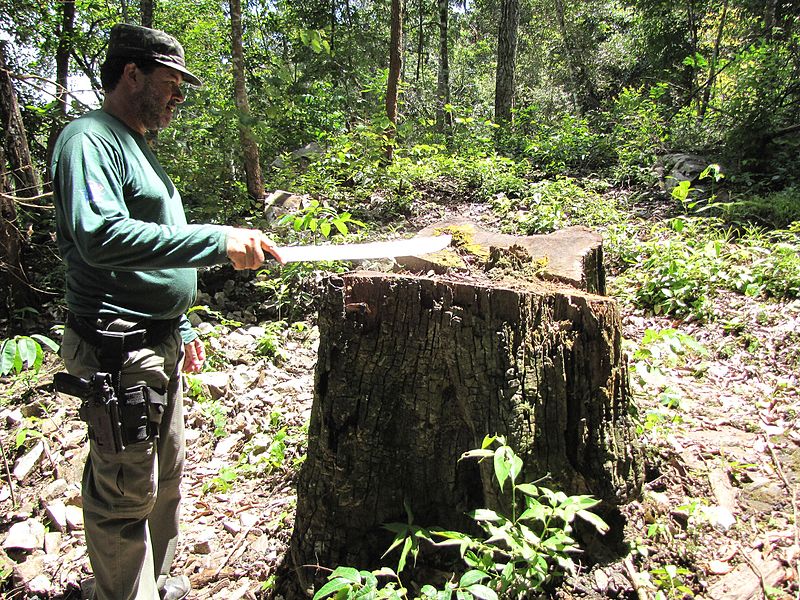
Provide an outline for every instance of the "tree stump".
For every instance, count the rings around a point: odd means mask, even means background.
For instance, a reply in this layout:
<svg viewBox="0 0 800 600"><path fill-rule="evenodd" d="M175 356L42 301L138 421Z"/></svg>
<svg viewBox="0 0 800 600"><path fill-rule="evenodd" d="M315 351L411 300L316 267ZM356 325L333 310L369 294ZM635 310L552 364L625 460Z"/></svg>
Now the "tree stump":
<svg viewBox="0 0 800 600"><path fill-rule="evenodd" d="M604 295L606 291L605 274L603 264L602 236L586 227L574 226L545 235L518 236L488 231L468 219L451 219L433 224L419 232L419 236L434 235L438 232L451 233L454 239L453 248L442 253L419 257L401 257L396 260L400 266L414 272L424 272L432 269L435 273L443 273L453 269L471 269L474 258L489 257L492 249L522 248L530 255L530 259L541 266L538 276L547 280L565 284L596 294Z"/></svg>
<svg viewBox="0 0 800 600"><path fill-rule="evenodd" d="M496 507L498 498L489 468L474 461L457 462L463 452L480 446L485 435L502 434L525 462L525 482L549 475L548 486L571 494L589 493L615 506L640 492L642 467L628 411L629 395L626 366L621 350L621 324L616 302L606 297L520 275L532 258L516 245L504 251L492 250L486 260L488 271L424 276L363 272L331 277L323 285L319 313L320 341L307 459L299 476L297 511L289 559L303 590L319 584L328 574L308 567L348 565L367 569L377 567L393 536L381 526L390 522L407 522L405 503L410 506L417 524L469 531L474 524L464 513L482 507ZM517 268L509 270L502 257L510 257ZM427 267L437 258L425 257Z"/></svg>

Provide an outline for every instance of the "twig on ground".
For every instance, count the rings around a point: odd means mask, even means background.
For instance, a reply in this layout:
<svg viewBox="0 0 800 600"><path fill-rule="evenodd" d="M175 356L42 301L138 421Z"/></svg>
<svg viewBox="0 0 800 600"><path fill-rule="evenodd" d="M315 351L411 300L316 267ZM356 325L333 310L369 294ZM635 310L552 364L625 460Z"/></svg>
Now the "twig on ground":
<svg viewBox="0 0 800 600"><path fill-rule="evenodd" d="M238 534L238 538L235 540L229 553L219 566L215 572L214 577L218 577L224 568L228 563L241 545L246 539L253 526L247 527Z"/></svg>
<svg viewBox="0 0 800 600"><path fill-rule="evenodd" d="M5 470L10 492L10 496L12 501L12 506L16 507L17 505L16 497L14 489L13 480L4 445L3 443L0 443L0 453L2 453L2 459L4 464Z"/></svg>
<svg viewBox="0 0 800 600"><path fill-rule="evenodd" d="M769 598L767 589L768 587L763 574L759 567L755 563L746 553L743 548L739 548L739 553L740 555L748 565L756 576L758 577L764 598Z"/></svg>
<svg viewBox="0 0 800 600"><path fill-rule="evenodd" d="M636 570L629 556L624 559L623 563L627 574L636 593L639 600L648 600L647 594L642 588L639 583L638 578L639 573Z"/></svg>

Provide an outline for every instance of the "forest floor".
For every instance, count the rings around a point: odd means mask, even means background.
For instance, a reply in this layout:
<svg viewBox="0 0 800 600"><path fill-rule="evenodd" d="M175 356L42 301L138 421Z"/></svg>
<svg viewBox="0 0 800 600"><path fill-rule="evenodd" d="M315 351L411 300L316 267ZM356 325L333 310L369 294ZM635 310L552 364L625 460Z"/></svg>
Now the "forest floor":
<svg viewBox="0 0 800 600"><path fill-rule="evenodd" d="M589 566L551 594L560 598L704 598L710 600L797 598L800 548L797 516L800 448L797 414L800 409L800 302L774 302L722 293L715 302L715 319L708 324L646 315L620 302L647 474L642 497L622 508L629 553ZM263 356L258 344L270 327L257 315L261 292L239 273L227 284L208 291L202 301L218 313L199 313L212 359L224 357L224 369L204 374L186 403L187 467L183 488L182 536L174 571L188 574L194 587L189 599L267 598L271 579L285 556L292 530L295 502L294 481L304 450L304 432L311 409L317 333L313 322L286 329L279 335L280 360ZM75 600L80 582L90 574L81 521L79 484L85 452L85 427L77 416L78 400L52 392L52 375L62 368L59 359L50 353L40 374L26 383L13 378L0 379L0 437L8 467L0 491L0 570L6 574L2 598ZM483 205L445 207L437 204L417 206L411 227L416 229L452 214L490 221ZM650 369L644 370L641 348L648 349ZM226 433L215 436L215 427L223 426ZM611 291L621 292L609 276Z"/></svg>

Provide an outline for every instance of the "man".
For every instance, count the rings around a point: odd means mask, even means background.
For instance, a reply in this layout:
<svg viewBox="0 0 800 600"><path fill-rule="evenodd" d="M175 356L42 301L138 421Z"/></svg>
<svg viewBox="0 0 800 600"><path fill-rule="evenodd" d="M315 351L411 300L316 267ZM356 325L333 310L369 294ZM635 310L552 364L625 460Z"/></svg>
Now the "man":
<svg viewBox="0 0 800 600"><path fill-rule="evenodd" d="M205 358L204 347L184 316L196 294L196 268L230 261L236 269L258 269L268 253L281 261L273 244L261 231L213 225L187 225L180 195L148 146L144 133L166 128L184 97L181 84L202 85L185 66L183 48L174 38L161 31L123 24L112 29L105 63L100 68L105 97L102 107L70 123L59 137L52 160L58 243L66 268L66 299L69 312L61 350L69 374L91 382L93 391L80 412L89 425L90 450L85 467L82 485L86 540L95 580L84 596L101 600L173 600L187 596L190 584L186 576L169 577L178 534L180 490L184 453L181 371L199 372Z"/></svg>

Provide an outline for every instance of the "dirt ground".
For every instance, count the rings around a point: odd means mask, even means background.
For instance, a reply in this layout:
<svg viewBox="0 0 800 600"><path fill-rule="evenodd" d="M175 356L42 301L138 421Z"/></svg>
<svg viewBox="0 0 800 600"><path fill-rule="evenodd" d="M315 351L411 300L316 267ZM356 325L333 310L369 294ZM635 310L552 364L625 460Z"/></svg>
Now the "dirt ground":
<svg viewBox="0 0 800 600"><path fill-rule="evenodd" d="M769 302L724 293L716 301L714 322L703 324L643 315L621 302L631 377L648 472L642 497L623 508L628 554L588 566L551 595L561 598L703 598L711 600L800 598L798 590L798 472L800 468L800 433L797 424L800 359L800 302ZM270 582L285 555L292 528L295 502L293 483L304 449L304 431L312 401L316 332L312 320L282 332L279 342L282 358L275 361L258 350L266 325L257 312L259 293L251 282L214 291L202 300L218 313L198 313L197 319L213 357L226 368L204 375L196 383L200 398L187 398L187 470L184 482L182 539L174 570L188 575L193 583L192 599L270 598ZM1 590L6 599L75 599L80 581L89 575L80 512L79 484L85 449L85 426L77 418L77 400L52 392L52 376L62 365L50 354L38 378L25 384L8 378L0 380L0 432L6 471L0 491L0 568L7 576ZM651 351L647 370L641 357L642 342ZM215 435L214 428L222 422L227 434ZM648 332L663 332L648 342ZM28 471L18 466L28 458Z"/></svg>

